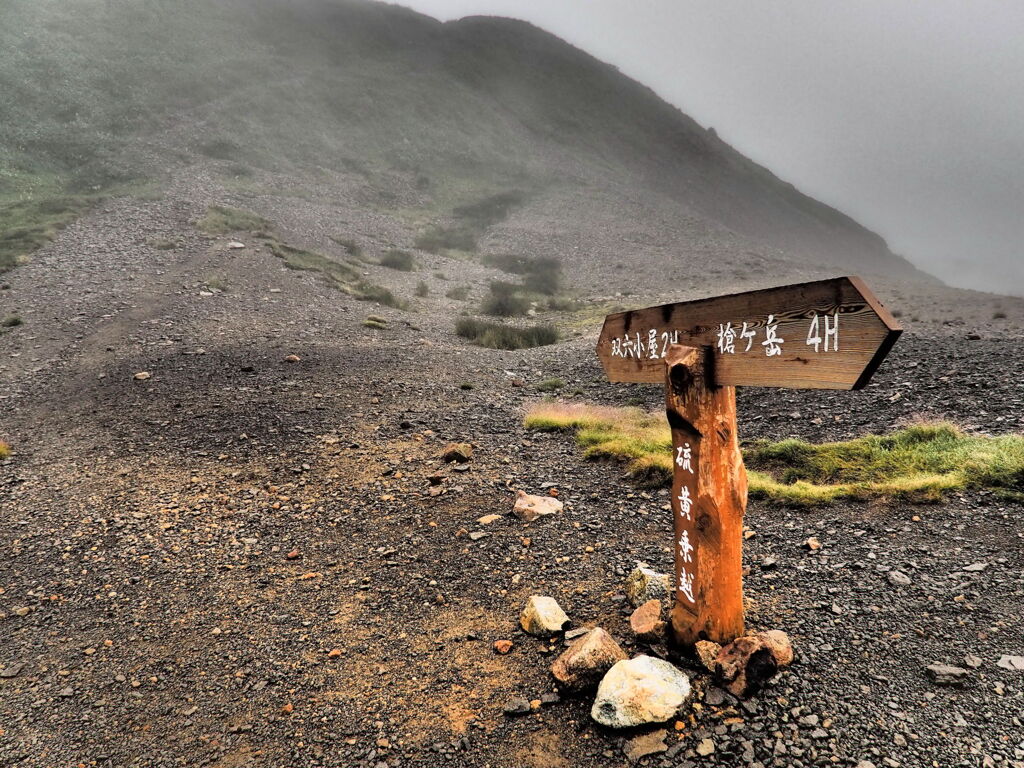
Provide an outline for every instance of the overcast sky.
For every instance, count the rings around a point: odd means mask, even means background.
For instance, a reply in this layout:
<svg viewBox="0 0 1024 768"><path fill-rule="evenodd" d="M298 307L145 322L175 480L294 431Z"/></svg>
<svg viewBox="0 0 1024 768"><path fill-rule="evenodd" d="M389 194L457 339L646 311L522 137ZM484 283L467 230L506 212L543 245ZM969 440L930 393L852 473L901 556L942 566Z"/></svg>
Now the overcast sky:
<svg viewBox="0 0 1024 768"><path fill-rule="evenodd" d="M834 205L885 237L893 250L952 284L1024 296L1024 3L1019 0L621 0L404 0L402 4L444 20L475 14L504 15L528 20L602 59L649 86L705 126L713 126L724 140L814 197Z"/></svg>

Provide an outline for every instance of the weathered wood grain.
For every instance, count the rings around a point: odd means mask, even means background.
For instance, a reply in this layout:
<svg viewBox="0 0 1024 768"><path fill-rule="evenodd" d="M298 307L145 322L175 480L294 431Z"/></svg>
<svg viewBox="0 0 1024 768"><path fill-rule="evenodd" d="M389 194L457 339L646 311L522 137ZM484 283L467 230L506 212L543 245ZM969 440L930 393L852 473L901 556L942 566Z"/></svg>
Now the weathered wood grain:
<svg viewBox="0 0 1024 768"><path fill-rule="evenodd" d="M902 331L895 319L859 278L849 276L618 313L607 316L596 349L609 380L617 382L660 382L664 380L664 358L671 343L697 347L709 346L715 349L713 379L719 386L764 386L798 388L859 389L865 386ZM808 343L808 334L816 317L819 338L830 328L839 328L816 346ZM769 319L779 340L779 354L769 355L772 346ZM727 338L731 323L733 352L722 348L723 331ZM752 337L740 336L745 329Z"/></svg>
<svg viewBox="0 0 1024 768"><path fill-rule="evenodd" d="M710 377L711 350L674 345L668 348L662 365L666 383L666 410L672 433L674 464L672 502L675 524L675 601L671 616L673 639L683 647L692 647L699 639L727 643L744 633L742 578L742 528L747 496L747 478L737 438L735 388L714 386Z"/></svg>

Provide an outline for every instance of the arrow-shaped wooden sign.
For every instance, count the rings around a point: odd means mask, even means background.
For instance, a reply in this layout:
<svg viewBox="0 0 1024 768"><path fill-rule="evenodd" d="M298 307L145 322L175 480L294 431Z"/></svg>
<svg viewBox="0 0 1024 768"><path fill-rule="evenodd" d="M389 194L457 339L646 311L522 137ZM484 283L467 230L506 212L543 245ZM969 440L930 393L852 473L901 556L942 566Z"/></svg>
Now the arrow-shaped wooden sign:
<svg viewBox="0 0 1024 768"><path fill-rule="evenodd" d="M598 341L597 352L608 378L614 382L664 382L666 357L669 346L712 347L714 354L713 380L717 386L759 386L832 389L859 389L865 386L902 331L891 314L857 276L831 279L654 307L608 315Z"/></svg>
<svg viewBox="0 0 1024 768"><path fill-rule="evenodd" d="M692 646L700 639L726 643L743 633L742 560L742 522L748 486L737 435L735 385L858 390L866 385L901 333L896 321L858 277L839 278L659 306L607 316L596 349L609 380L619 382L666 382L666 411L673 440L673 474L672 501L675 535L675 604L672 611L672 635L682 646Z"/></svg>

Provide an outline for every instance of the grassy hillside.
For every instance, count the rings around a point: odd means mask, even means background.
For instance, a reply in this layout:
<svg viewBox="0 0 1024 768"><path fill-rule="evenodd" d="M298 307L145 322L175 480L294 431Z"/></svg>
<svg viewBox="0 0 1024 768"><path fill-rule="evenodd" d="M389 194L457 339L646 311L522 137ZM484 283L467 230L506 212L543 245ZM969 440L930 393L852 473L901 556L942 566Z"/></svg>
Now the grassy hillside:
<svg viewBox="0 0 1024 768"><path fill-rule="evenodd" d="M238 178L265 168L301 176L324 168L366 174L403 174L450 209L465 201L459 190L529 189L549 183L632 183L671 197L725 226L815 258L858 256L869 264L906 271L879 239L839 213L804 196L743 157L646 88L555 37L518 21L480 17L444 24L401 8L354 0L220 0L6 0L0 8L0 250L0 270L100 193L158 175L168 164L210 159ZM45 213L38 202L64 199L61 214Z"/></svg>

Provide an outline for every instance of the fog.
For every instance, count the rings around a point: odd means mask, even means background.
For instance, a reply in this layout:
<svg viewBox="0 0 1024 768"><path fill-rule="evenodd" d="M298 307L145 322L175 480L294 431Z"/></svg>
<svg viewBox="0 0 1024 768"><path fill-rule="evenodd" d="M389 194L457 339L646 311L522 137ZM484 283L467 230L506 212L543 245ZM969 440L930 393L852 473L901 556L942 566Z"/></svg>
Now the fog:
<svg viewBox="0 0 1024 768"><path fill-rule="evenodd" d="M649 0L639 3L605 0L408 0L402 4L444 20L477 13L526 19L603 59L645 84L742 151L814 197L835 206L885 237L894 251L953 285L1024 295L1024 46L1024 4L986 0L929 0L861 0L855 3L823 3L818 0Z"/></svg>

